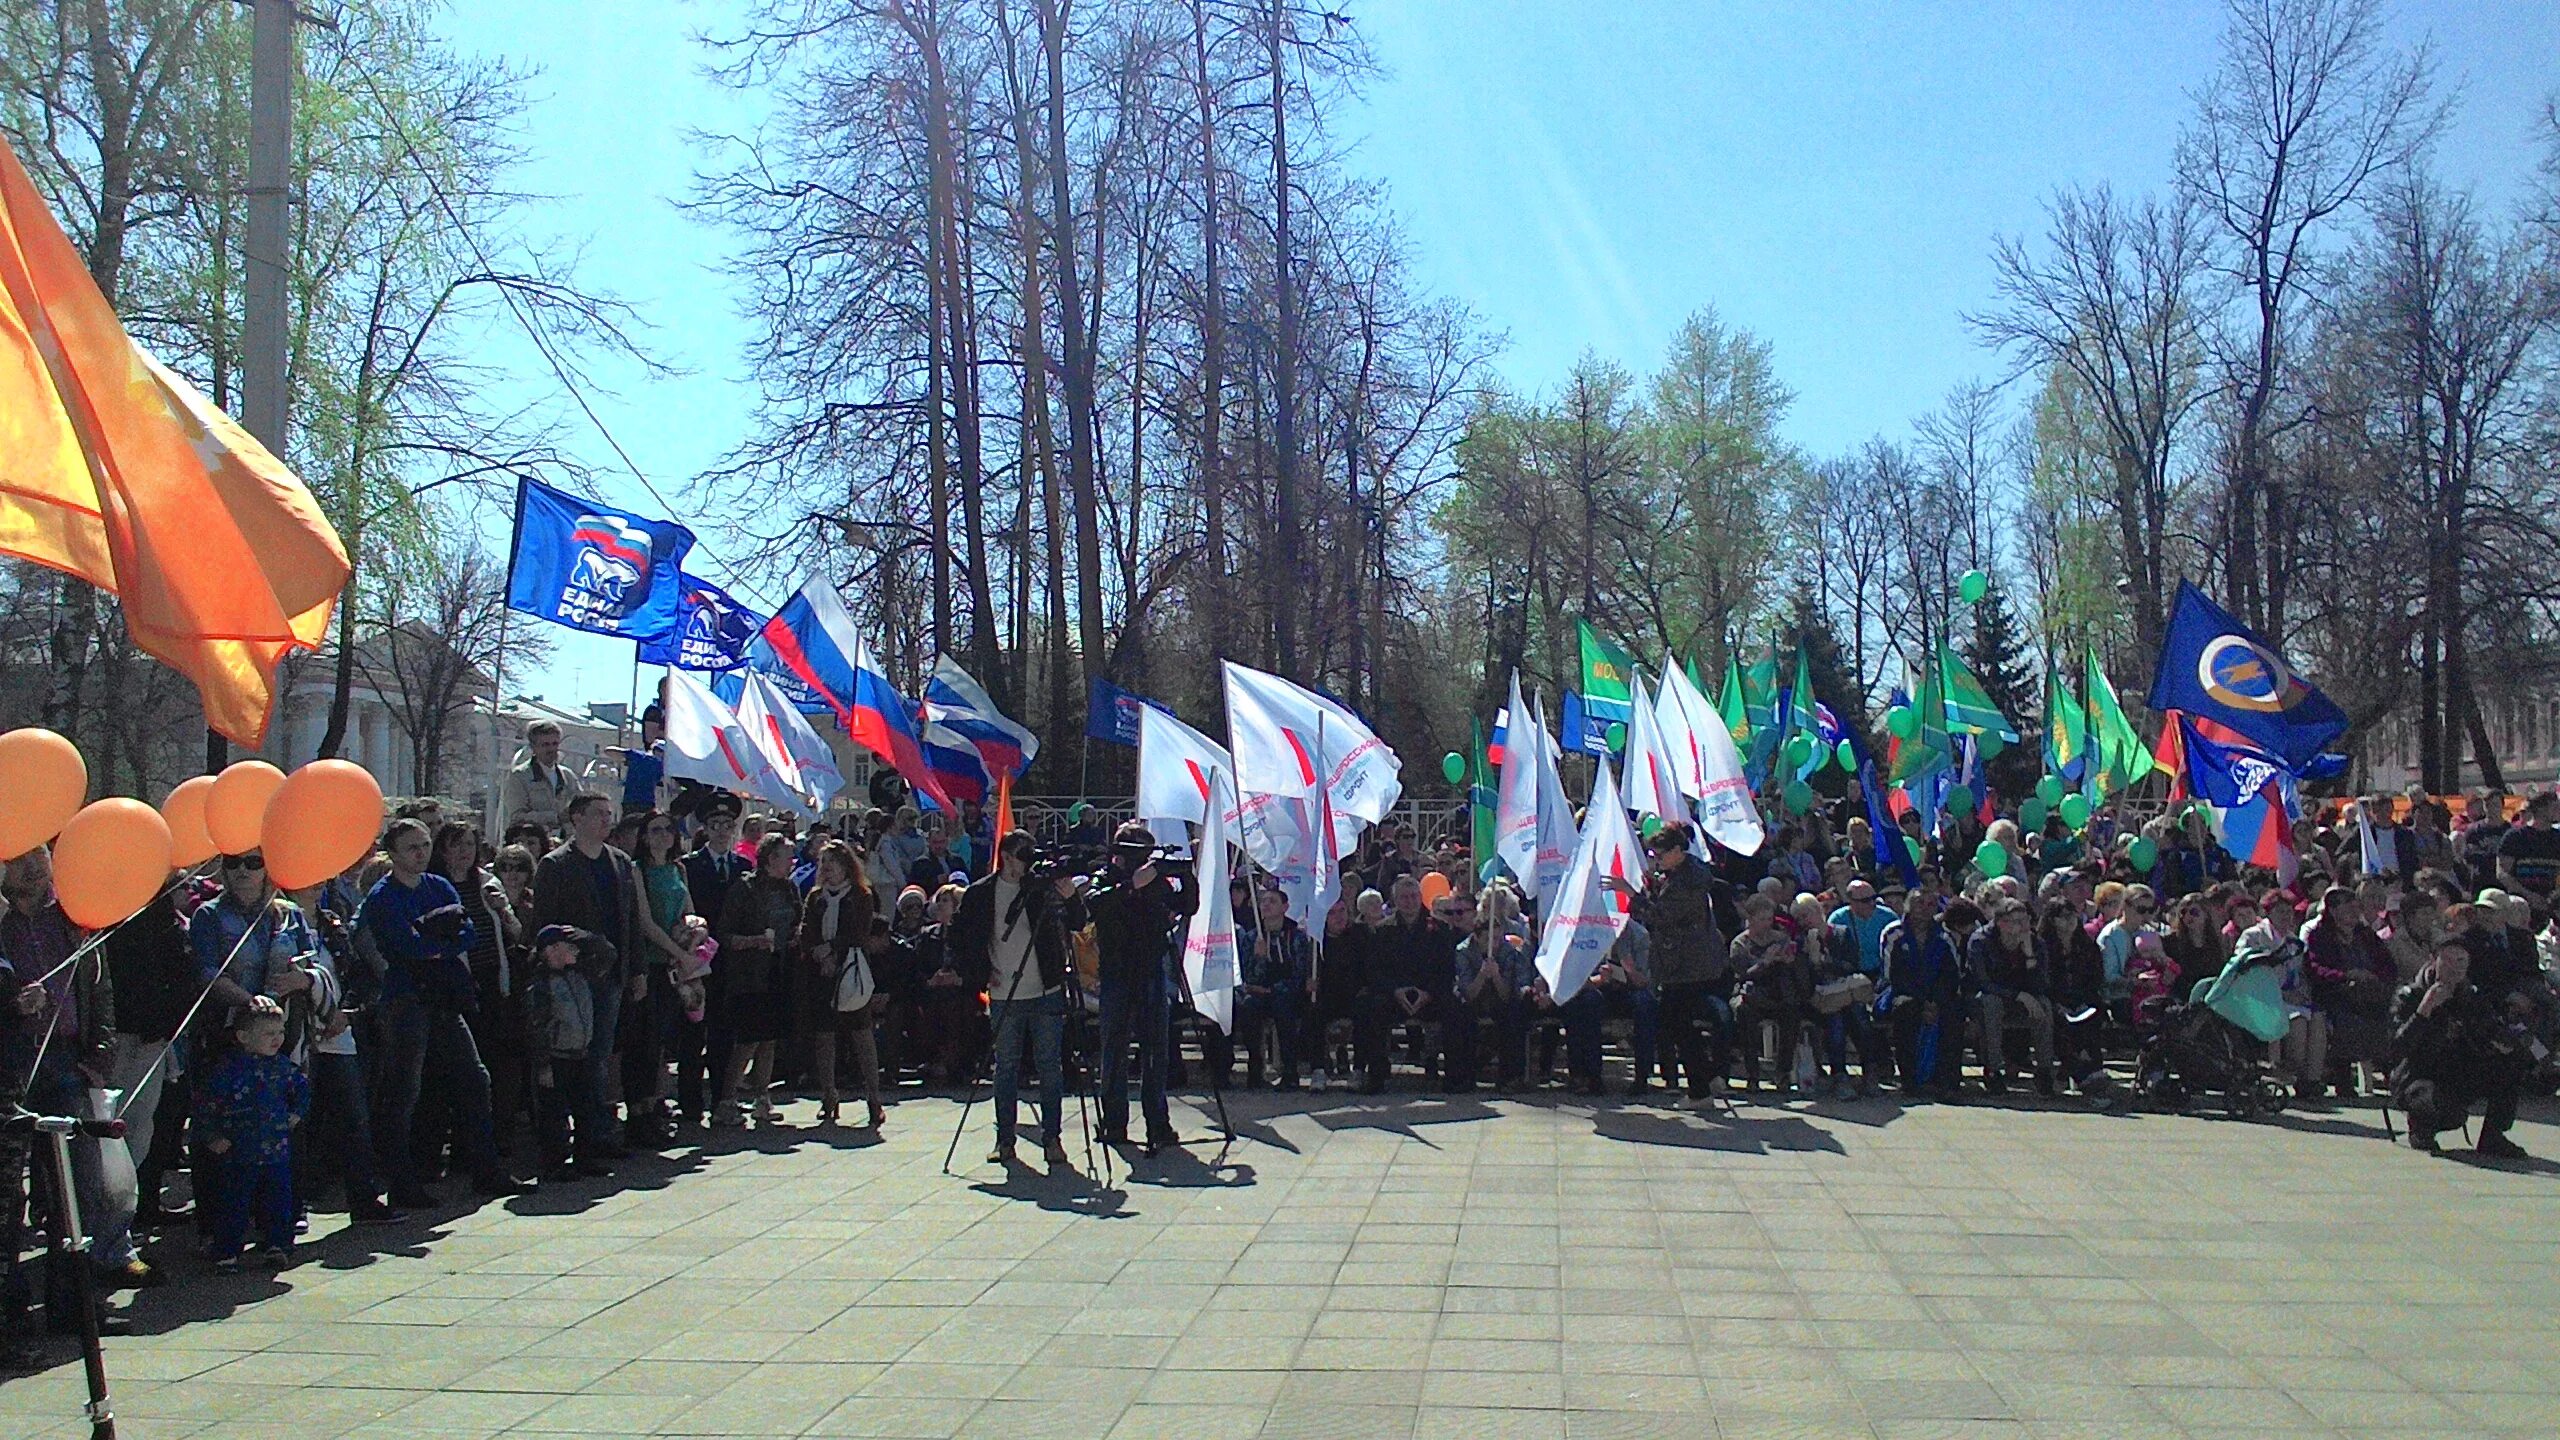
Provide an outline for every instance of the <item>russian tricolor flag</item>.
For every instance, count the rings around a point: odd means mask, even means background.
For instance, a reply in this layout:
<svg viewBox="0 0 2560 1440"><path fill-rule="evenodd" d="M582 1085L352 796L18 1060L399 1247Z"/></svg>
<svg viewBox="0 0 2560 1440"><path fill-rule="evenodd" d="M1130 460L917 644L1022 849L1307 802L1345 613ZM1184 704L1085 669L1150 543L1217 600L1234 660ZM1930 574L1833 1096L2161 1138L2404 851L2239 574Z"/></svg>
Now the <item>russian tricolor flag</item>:
<svg viewBox="0 0 2560 1440"><path fill-rule="evenodd" d="M846 734L891 766L916 792L948 810L956 810L925 758L911 707L889 681L831 585L821 577L814 577L765 623L752 663L791 676L833 711Z"/></svg>

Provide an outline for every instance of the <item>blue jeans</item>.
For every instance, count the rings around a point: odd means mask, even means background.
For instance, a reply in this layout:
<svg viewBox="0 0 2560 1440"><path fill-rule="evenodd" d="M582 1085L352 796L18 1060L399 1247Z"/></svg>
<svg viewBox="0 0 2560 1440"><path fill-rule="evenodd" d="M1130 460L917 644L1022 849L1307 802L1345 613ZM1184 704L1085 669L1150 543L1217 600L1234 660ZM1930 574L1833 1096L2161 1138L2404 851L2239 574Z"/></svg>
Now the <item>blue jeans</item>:
<svg viewBox="0 0 2560 1440"><path fill-rule="evenodd" d="M992 1020L994 1031L993 1076L997 1145L1012 1146L1017 1130L1018 1077L1024 1046L1028 1039L1039 1076L1041 1140L1044 1147L1059 1143L1063 1092L1062 1058L1064 993L1053 990L1034 999L994 1002Z"/></svg>
<svg viewBox="0 0 2560 1440"><path fill-rule="evenodd" d="M384 1044L374 1129L379 1141L379 1155L395 1192L413 1190L417 1183L411 1143L411 1126L419 1095L430 1073L453 1113L456 1148L477 1179L494 1178L500 1171L492 1131L489 1076L460 1012L413 991L385 1002L380 1023Z"/></svg>
<svg viewBox="0 0 2560 1440"><path fill-rule="evenodd" d="M313 1051L309 1057L313 1096L311 1120L316 1132L327 1135L335 1147L343 1173L348 1202L351 1207L381 1198L381 1188L375 1165L361 1056ZM297 1143L294 1147L297 1161L318 1148ZM297 1164L301 1174L308 1175L308 1165Z"/></svg>
<svg viewBox="0 0 2560 1440"><path fill-rule="evenodd" d="M1601 1077L1603 1053L1603 1022L1614 1012L1627 1012L1632 1022L1633 1079L1638 1085L1650 1082L1656 1067L1659 1029L1659 1002L1655 991L1647 986L1586 986L1563 1005L1569 1072L1575 1080L1592 1081Z"/></svg>
<svg viewBox="0 0 2560 1440"><path fill-rule="evenodd" d="M590 983L593 1000L593 1025L586 1063L587 1075L582 1096L572 1095L580 1102L575 1114L581 1148L607 1141L616 1131L611 1112L612 1078L617 1068L616 1048L626 980L618 979L609 984Z"/></svg>
<svg viewBox="0 0 2560 1440"><path fill-rule="evenodd" d="M1109 1137L1127 1136L1129 1047L1133 1038L1138 1046L1141 1106L1149 1141L1170 1137L1173 1131L1167 1097L1168 1058L1171 1040L1170 995L1162 974L1123 984L1106 982L1101 989L1099 1029L1100 1060L1098 1081L1102 1132Z"/></svg>
<svg viewBox="0 0 2560 1440"><path fill-rule="evenodd" d="M213 1170L218 1182L211 1198L211 1255L218 1260L239 1257L254 1226L259 1239L272 1248L289 1252L294 1246L297 1211L292 1158L252 1162L229 1154L220 1157Z"/></svg>

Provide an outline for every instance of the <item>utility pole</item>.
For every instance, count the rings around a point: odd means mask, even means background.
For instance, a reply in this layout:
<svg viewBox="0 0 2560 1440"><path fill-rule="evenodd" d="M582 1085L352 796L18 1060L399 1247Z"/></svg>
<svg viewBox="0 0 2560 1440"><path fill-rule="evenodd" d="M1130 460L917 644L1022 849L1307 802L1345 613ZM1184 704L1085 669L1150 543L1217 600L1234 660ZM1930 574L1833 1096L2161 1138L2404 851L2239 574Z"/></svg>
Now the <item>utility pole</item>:
<svg viewBox="0 0 2560 1440"><path fill-rule="evenodd" d="M253 7L252 64L246 224L242 367L242 423L252 436L280 459L285 454L287 434L287 290L288 192L293 130L295 64L293 27L297 17L294 0L249 0ZM227 740L208 729L206 753L207 771L217 771L229 762Z"/></svg>

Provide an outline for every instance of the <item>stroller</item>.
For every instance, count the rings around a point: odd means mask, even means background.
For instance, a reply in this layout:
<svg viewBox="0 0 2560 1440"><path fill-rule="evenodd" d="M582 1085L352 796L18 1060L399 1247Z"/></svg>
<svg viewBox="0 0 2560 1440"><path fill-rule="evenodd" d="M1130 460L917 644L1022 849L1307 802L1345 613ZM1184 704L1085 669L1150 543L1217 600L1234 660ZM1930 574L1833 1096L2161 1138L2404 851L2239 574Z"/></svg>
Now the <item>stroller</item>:
<svg viewBox="0 0 2560 1440"><path fill-rule="evenodd" d="M2281 1078L2267 1062L2267 1047L2285 1034L2287 1024L2278 970L2301 942L2286 938L2270 949L2252 941L2262 933L2253 929L2221 973L2198 985L2186 1003L2176 1002L2173 991L2146 996L2137 1002L2136 1027L2141 1039L2137 1063L2137 1088L2145 1099L2181 1108L2205 1094L2219 1093L2230 1116L2249 1120L2281 1109L2288 1093Z"/></svg>

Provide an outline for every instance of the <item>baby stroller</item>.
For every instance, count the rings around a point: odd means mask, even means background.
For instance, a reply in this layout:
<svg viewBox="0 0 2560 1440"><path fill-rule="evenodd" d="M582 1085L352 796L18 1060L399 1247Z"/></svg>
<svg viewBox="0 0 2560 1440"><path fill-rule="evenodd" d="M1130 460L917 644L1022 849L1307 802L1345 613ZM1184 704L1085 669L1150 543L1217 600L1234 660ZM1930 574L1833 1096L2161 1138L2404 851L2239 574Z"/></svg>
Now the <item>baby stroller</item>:
<svg viewBox="0 0 2560 1440"><path fill-rule="evenodd" d="M2198 985L2185 1003L2176 1002L2173 991L2139 999L2134 1016L2141 1043L2137 1061L2137 1085L2145 1098L2181 1108L2205 1094L2219 1093L2232 1117L2249 1120L2281 1109L2288 1091L2266 1059L2268 1046L2286 1032L2278 968L2298 941L2286 939L2271 950L2253 929L2222 973Z"/></svg>
<svg viewBox="0 0 2560 1440"><path fill-rule="evenodd" d="M2266 1043L2203 1003L2174 1003L2165 999L2150 1001L2136 1014L2136 1027L2142 1038L2137 1060L2137 1092L2146 1101L2182 1110L2204 1096L2220 1093L2227 1112L2234 1118L2253 1119L2281 1108L2286 1093L2280 1079L2265 1064Z"/></svg>

